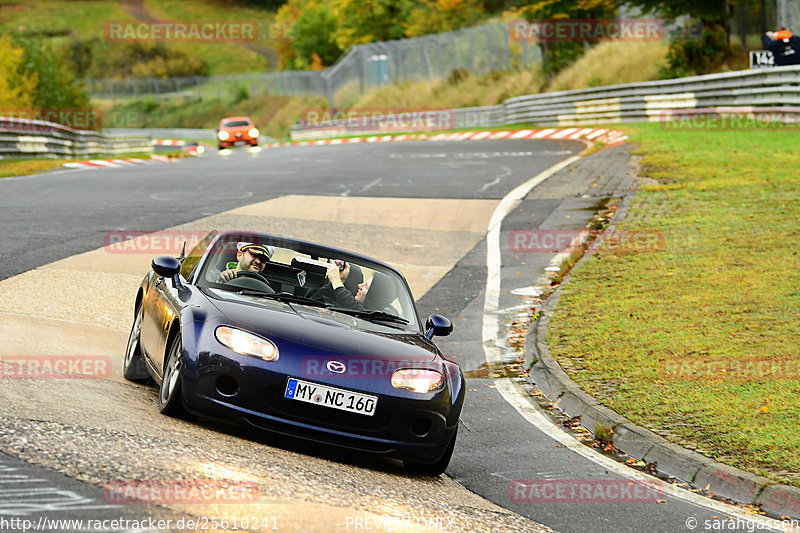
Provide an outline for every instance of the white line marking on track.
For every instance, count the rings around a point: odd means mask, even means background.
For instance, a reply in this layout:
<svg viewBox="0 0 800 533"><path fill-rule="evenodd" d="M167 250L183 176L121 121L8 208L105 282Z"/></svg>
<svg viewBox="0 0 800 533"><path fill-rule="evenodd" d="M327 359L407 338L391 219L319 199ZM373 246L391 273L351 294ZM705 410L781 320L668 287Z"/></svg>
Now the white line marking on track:
<svg viewBox="0 0 800 533"><path fill-rule="evenodd" d="M496 314L499 306L500 284L500 272L501 260L499 239L501 223L507 214L537 185L555 173L576 161L580 159L580 156L574 156L553 166L509 192L501 201L496 208L490 220L487 237L487 274L486 293L484 305L483 330L482 337L486 351L498 332L499 326ZM487 351L486 356L488 362L492 363L500 360L500 355L498 350L491 348L491 353Z"/></svg>

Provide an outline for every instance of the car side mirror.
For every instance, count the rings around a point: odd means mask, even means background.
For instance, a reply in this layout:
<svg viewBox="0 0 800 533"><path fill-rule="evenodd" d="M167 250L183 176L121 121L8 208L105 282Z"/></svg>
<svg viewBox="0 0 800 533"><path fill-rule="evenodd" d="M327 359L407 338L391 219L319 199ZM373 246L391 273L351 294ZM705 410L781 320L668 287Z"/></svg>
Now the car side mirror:
<svg viewBox="0 0 800 533"><path fill-rule="evenodd" d="M158 275L165 278L171 278L174 288L178 288L182 287L179 276L182 266L181 261L175 258L168 256L160 256L153 259L151 265L153 271Z"/></svg>
<svg viewBox="0 0 800 533"><path fill-rule="evenodd" d="M434 336L448 336L453 330L453 325L451 321L442 315L432 315L427 318L425 325L425 335L429 340Z"/></svg>

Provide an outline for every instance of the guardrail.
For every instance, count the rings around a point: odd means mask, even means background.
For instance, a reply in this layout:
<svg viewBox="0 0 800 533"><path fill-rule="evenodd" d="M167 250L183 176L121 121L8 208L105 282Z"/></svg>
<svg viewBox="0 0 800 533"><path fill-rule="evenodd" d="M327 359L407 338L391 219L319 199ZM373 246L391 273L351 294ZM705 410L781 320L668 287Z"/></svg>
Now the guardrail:
<svg viewBox="0 0 800 533"><path fill-rule="evenodd" d="M578 126L608 123L631 122L655 122L669 119L674 112L693 110L710 113L719 112L714 108L737 108L743 111L753 107L792 106L800 105L800 65L762 70L751 70L665 80L538 94L511 98L496 106L454 109L456 128L495 127L519 123L532 123L543 126ZM334 124L320 124L313 128L293 125L291 136L293 140L305 140L345 135L400 133L399 130L348 131L346 126L338 127ZM325 134L314 137L314 132Z"/></svg>
<svg viewBox="0 0 800 533"><path fill-rule="evenodd" d="M0 158L13 157L37 157L74 158L89 157L101 154L117 154L139 152L152 152L151 140L149 135L109 135L94 131L75 130L59 124L44 121L4 117L0 117Z"/></svg>

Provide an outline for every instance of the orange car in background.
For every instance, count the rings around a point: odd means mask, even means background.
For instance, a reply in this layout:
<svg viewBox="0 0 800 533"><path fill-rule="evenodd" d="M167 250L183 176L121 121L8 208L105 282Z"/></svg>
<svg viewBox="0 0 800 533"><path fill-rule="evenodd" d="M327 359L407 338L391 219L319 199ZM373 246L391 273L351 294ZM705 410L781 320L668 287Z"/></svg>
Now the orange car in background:
<svg viewBox="0 0 800 533"><path fill-rule="evenodd" d="M257 146L258 142L259 132L249 117L241 116L236 117L226 117L221 120L217 131L218 147L221 149L233 146L237 144L248 144L251 146Z"/></svg>

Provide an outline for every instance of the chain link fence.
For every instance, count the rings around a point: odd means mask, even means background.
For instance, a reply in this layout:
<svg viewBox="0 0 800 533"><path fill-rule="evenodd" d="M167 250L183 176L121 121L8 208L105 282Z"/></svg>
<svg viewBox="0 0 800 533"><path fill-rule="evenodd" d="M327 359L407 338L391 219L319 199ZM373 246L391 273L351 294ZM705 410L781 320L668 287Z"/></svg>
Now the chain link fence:
<svg viewBox="0 0 800 533"><path fill-rule="evenodd" d="M538 44L511 40L507 23L494 23L457 31L414 38L354 46L330 68L317 71L288 71L256 74L159 79L88 79L87 84L92 97L115 100L148 97L158 100L176 98L231 99L269 94L294 96L319 95L326 97L331 105L335 102L340 104L370 88L411 81L443 79L460 70L481 74L518 68L530 68L542 60Z"/></svg>

